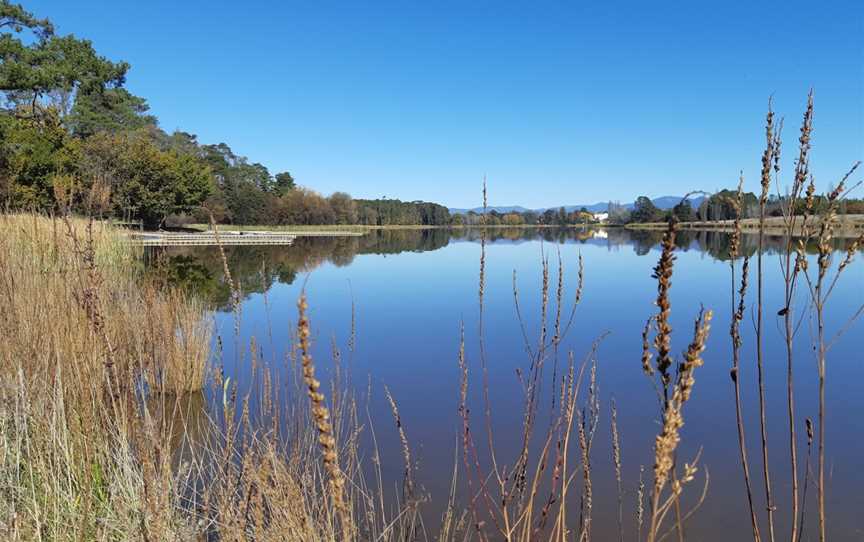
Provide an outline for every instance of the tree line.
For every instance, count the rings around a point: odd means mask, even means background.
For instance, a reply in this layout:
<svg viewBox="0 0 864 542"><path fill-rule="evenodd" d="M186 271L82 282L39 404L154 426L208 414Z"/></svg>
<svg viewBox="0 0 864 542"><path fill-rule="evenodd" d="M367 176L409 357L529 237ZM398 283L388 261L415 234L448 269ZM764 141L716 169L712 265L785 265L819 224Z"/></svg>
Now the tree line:
<svg viewBox="0 0 864 542"><path fill-rule="evenodd" d="M611 203L609 209L609 221L618 224L664 222L673 217L681 222L705 221L723 221L734 220L737 214L736 207L737 191L725 189L704 198L695 208L689 199L684 199L670 209L664 210L659 208L646 196L638 197L632 210ZM770 197L766 205L766 215L772 217L781 217L788 213L792 204L787 196L775 195ZM741 218L757 218L759 213L759 199L753 192L743 192L743 196ZM864 214L864 199L845 198L840 204L837 210L838 214ZM818 213L827 208L828 202L825 196L814 195L813 212ZM800 216L804 213L805 201L795 201L793 213Z"/></svg>
<svg viewBox="0 0 864 542"><path fill-rule="evenodd" d="M599 221L594 214L590 212L584 207L578 210L568 211L562 207L541 211L514 211L503 213L493 209L484 214L470 211L464 214L457 214L452 217L451 224L457 225L475 226L479 225L504 226L560 226L583 225L598 223Z"/></svg>
<svg viewBox="0 0 864 542"><path fill-rule="evenodd" d="M547 209L541 212L533 211L514 211L503 213L493 209L485 214L470 211L463 215L454 215L450 223L460 225L491 225L518 226L522 225L551 226L561 226L584 225L601 223L622 225L633 223L653 223L666 222L672 218L680 222L733 220L736 216L735 206L737 191L725 189L698 200L684 198L671 208L662 210L647 196L639 196L631 207L609 201L606 213L591 213L584 207L578 210L568 211L563 207ZM779 217L788 211L791 202L786 196L771 196L766 205L766 216ZM742 218L754 218L758 216L759 203L756 194L746 191L743 195ZM845 198L838 207L837 214L864 214L864 199ZM814 196L813 212L819 212L828 206L825 196ZM804 213L804 201L797 201L793 212L799 215Z"/></svg>
<svg viewBox="0 0 864 542"><path fill-rule="evenodd" d="M427 202L405 202L393 199L356 199L339 191L326 197L308 188L298 186L290 172L271 173L268 168L235 153L227 143L202 144L195 135L179 130L169 134L160 128L145 99L129 92L125 87L129 64L100 57L89 40L58 35L50 20L38 17L8 0L0 0L0 204L3 208L45 211L69 210L107 215L153 228L165 225L214 220L218 223L274 225L306 224L365 225L533 225L562 226L592 224L600 220L585 209L569 211L562 207L542 211L452 215L445 206ZM707 197L695 208L688 199L668 210L658 209L646 195L638 198L632 209L610 202L607 223L660 222L673 216L681 221L734 219L734 191L724 190ZM789 202L777 195L767 203L768 216L781 216ZM844 199L839 213L864 214L864 200ZM745 193L744 217L754 217L759 203L754 193ZM816 197L815 212L827 202Z"/></svg>
<svg viewBox="0 0 864 542"><path fill-rule="evenodd" d="M8 0L0 0L0 204L4 209L53 212L66 210L107 215L153 228L169 223L208 222L243 224L419 224L436 225L449 224L450 218L446 207L424 202L401 202L397 200L354 200L347 193L337 192L327 197L297 185L290 172L271 173L268 168L235 153L226 143L202 144L193 133L162 131L145 98L133 95L124 87L130 64L112 61L98 54L91 42L71 35L59 36L50 20L38 17Z"/></svg>

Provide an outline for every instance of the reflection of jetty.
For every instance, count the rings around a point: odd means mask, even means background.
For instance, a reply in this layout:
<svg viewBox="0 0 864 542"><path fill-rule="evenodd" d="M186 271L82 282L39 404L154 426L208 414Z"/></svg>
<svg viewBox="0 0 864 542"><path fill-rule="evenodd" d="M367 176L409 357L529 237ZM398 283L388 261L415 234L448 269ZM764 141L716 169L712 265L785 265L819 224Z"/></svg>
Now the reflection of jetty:
<svg viewBox="0 0 864 542"><path fill-rule="evenodd" d="M227 230L218 232L218 240L215 232L211 231L196 233L150 232L134 233L130 235L132 242L138 245L149 246L199 246L216 245L220 243L224 245L291 245L297 237L332 237L359 236L364 234L358 232L328 231L279 232L273 231L235 231Z"/></svg>

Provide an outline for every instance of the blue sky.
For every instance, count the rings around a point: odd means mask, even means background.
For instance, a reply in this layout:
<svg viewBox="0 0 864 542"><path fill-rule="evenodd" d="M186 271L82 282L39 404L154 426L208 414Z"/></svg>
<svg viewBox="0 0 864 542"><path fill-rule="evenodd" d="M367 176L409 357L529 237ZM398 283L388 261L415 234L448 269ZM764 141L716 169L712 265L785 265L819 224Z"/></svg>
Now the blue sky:
<svg viewBox="0 0 864 542"><path fill-rule="evenodd" d="M786 166L789 173L796 133L809 87L816 89L813 171L823 187L837 180L853 161L864 158L864 3L859 1L811 2L537 2L364 2L200 1L18 0L38 15L51 17L60 31L92 39L100 54L132 63L127 88L147 99L164 129L195 132L203 143L226 142L237 152L276 171L289 170L300 183L325 193L343 189L355 196L433 200L458 208L478 205L483 174L489 175L490 204L538 207L610 200L631 201L638 195L660 196L732 186L743 168L749 189L757 186L764 113L769 95L774 95L776 112L786 117Z"/></svg>

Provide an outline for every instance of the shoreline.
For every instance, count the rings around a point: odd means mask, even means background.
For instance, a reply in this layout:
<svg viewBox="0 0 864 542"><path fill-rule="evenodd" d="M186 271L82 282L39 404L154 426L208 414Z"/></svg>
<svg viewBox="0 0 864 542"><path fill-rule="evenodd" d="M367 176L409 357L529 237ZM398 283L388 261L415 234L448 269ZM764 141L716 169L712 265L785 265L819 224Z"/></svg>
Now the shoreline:
<svg viewBox="0 0 864 542"><path fill-rule="evenodd" d="M834 237L853 238L864 235L864 215L840 215L835 221ZM734 220L724 220L722 221L705 221L683 222L677 224L680 230L731 232L734 230ZM780 235L785 234L786 230L783 217L766 217L765 233L769 235ZM664 230L667 226L667 222L655 222L651 223L628 224L623 227L627 229L636 230ZM740 226L743 233L758 233L759 225L759 218L749 218L741 220ZM800 224L796 227L795 236L802 235ZM820 223L812 220L811 225L815 226Z"/></svg>
<svg viewBox="0 0 864 542"><path fill-rule="evenodd" d="M376 226L354 225L219 225L220 234L227 231L243 232L277 232L281 234L296 234L301 235L308 232L346 232L365 233L378 230L411 230L434 229L567 229L583 229L616 228L621 227L620 225L599 224L571 225L531 225L527 224L515 225L496 224L492 225L384 225ZM203 232L211 231L209 225L201 224L191 224L184 227L188 229ZM143 232L148 234L159 232Z"/></svg>

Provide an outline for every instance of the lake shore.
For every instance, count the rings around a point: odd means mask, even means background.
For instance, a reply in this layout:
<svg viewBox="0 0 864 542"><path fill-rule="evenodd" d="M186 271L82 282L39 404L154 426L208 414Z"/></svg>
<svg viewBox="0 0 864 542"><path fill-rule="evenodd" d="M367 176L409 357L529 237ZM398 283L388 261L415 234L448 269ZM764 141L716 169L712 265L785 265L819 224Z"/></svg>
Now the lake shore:
<svg viewBox="0 0 864 542"><path fill-rule="evenodd" d="M834 237L853 238L864 235L864 215L841 215L835 221L836 227ZM685 230L693 230L730 232L734 231L734 220L723 220L721 221L704 221L680 222L677 228ZM769 235L779 235L785 233L784 217L767 217L766 222L765 233ZM667 222L656 222L652 223L642 223L626 224L625 228L635 230L664 230L667 226ZM741 230L746 233L757 233L759 229L759 218L748 218L741 220ZM796 228L796 235L802 235L802 230L799 224ZM810 221L811 226L819 223Z"/></svg>
<svg viewBox="0 0 864 542"><path fill-rule="evenodd" d="M484 228L497 230L504 229L617 229L660 231L667 227L667 222L653 222L651 223L609 224L598 223L560 226L556 225L534 224L508 225L500 224L483 226L479 225L391 225L374 226L358 225L219 225L219 231L228 233L253 232L268 234L325 235L339 233L358 235L374 231L403 230L451 229L455 230ZM856 238L864 234L864 215L841 215L835 220L836 226L834 236L838 238ZM719 221L694 221L677 223L679 230L732 232L734 228L734 220L721 220ZM780 235L785 233L784 217L767 217L765 233L769 235ZM742 219L740 226L744 233L757 233L759 228L759 220L755 218ZM184 227L188 230L202 232L210 231L210 224L191 224ZM799 225L795 233L801 235L802 231Z"/></svg>
<svg viewBox="0 0 864 542"><path fill-rule="evenodd" d="M531 224L509 225L502 224L478 225L382 225L378 226L364 225L218 225L219 231L252 231L290 233L329 232L358 232L363 233L381 230L413 230L436 229L554 229L566 228L573 229L591 229L613 227L619 226L598 224L570 225L563 226L557 225L545 225ZM210 230L210 224L191 224L184 227L190 230L205 232Z"/></svg>

